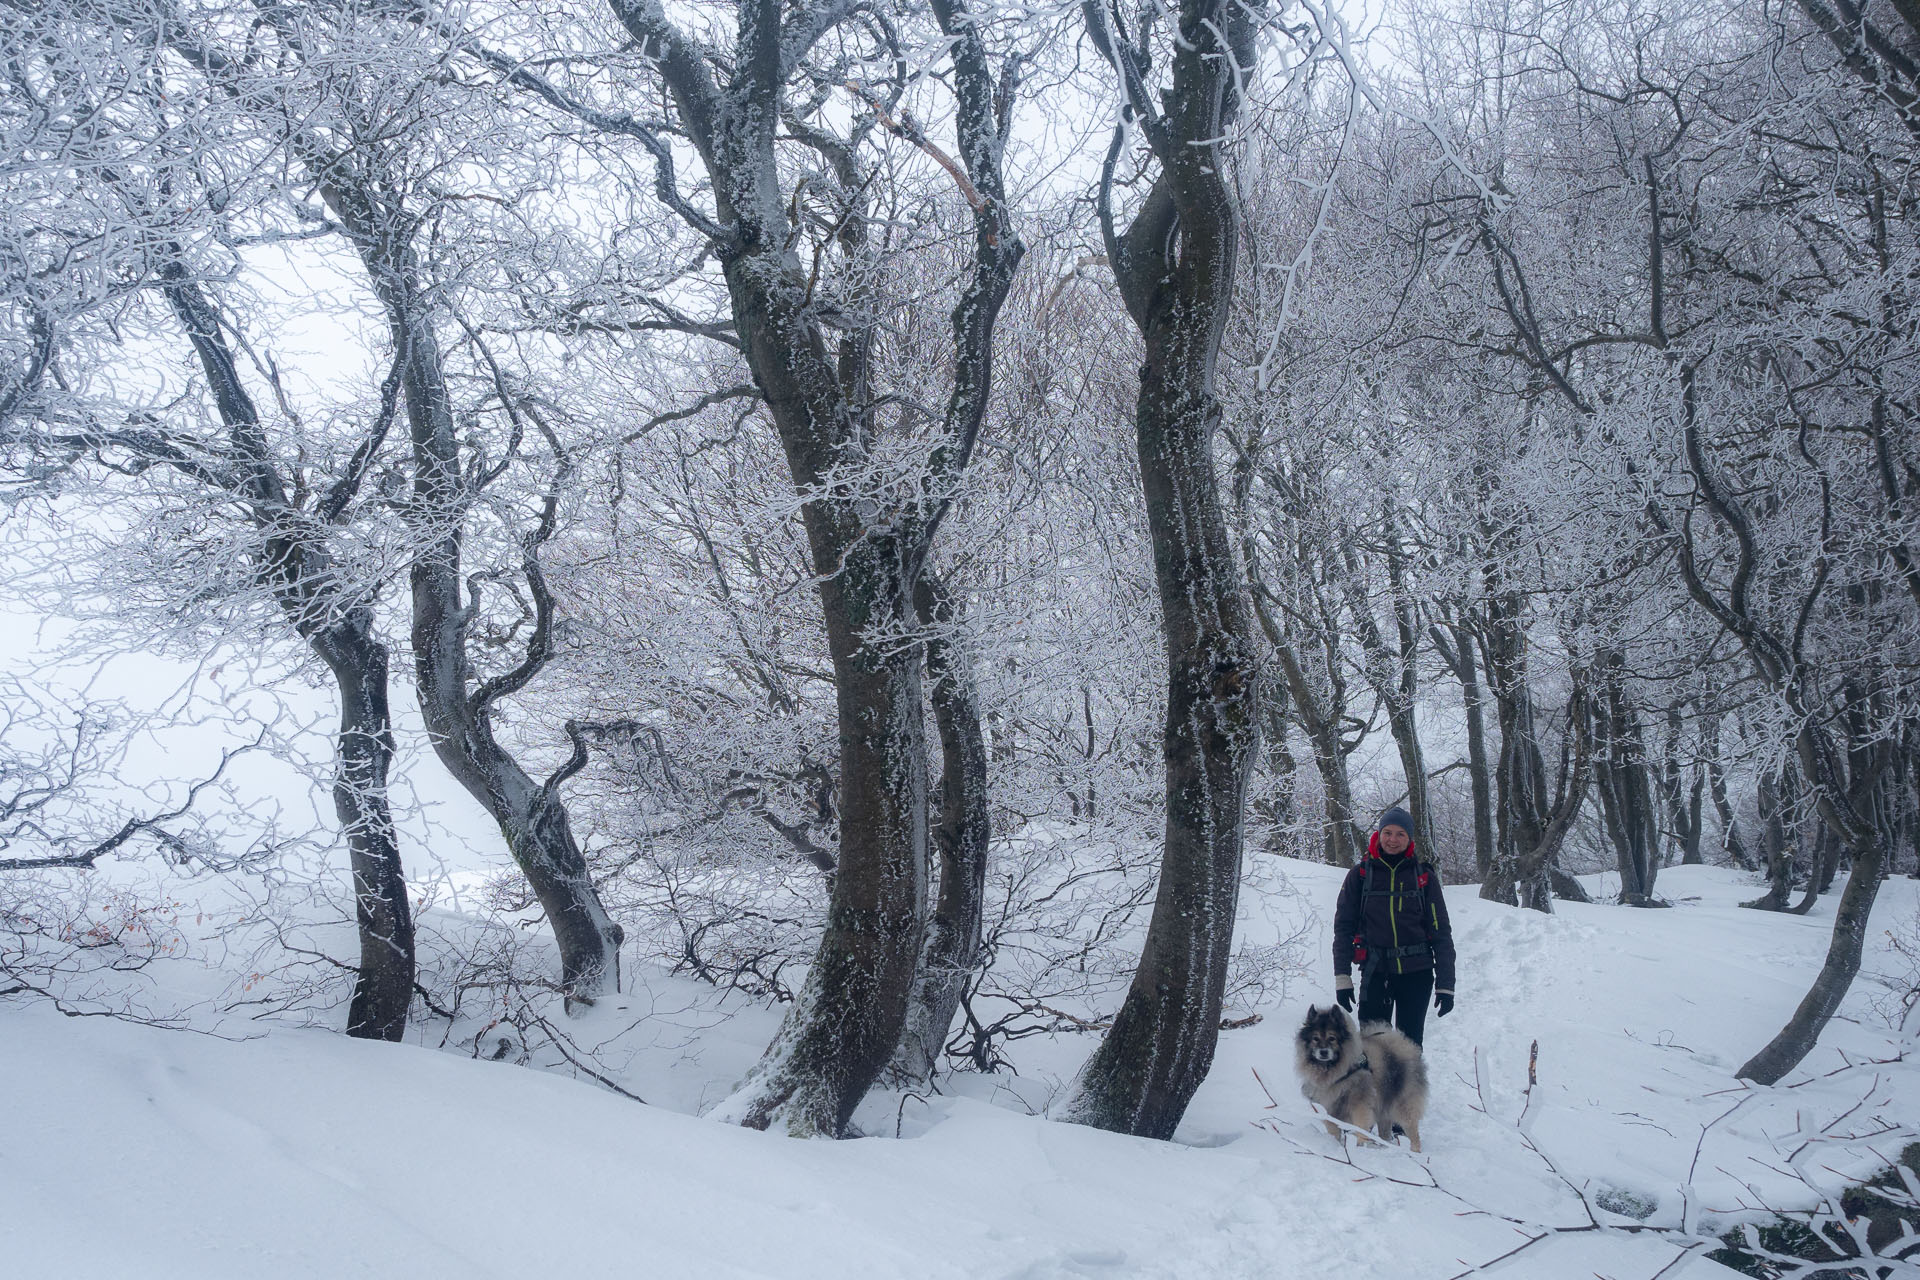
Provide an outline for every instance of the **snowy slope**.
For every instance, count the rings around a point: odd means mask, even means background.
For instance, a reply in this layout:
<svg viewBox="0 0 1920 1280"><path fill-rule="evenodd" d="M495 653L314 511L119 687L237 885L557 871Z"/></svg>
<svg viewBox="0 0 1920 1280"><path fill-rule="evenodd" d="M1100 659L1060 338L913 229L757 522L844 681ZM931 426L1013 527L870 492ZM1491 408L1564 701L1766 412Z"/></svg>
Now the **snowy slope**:
<svg viewBox="0 0 1920 1280"><path fill-rule="evenodd" d="M1897 1139L1820 1140L1830 1120L1841 1136L1920 1121L1920 1076L1911 1062L1847 1066L1900 1053L1899 1037L1874 1016L1867 974L1806 1070L1773 1091L1738 1087L1730 1073L1788 1015L1826 943L1832 898L1803 920L1761 916L1734 906L1753 886L1737 872L1688 867L1662 873L1661 891L1683 900L1673 911L1565 906L1554 918L1490 907L1452 890L1461 954L1461 1008L1428 1031L1434 1089L1425 1160L1398 1149L1345 1151L1319 1129L1291 1082L1289 1038L1311 991L1268 1010L1260 1026L1223 1035L1219 1060L1175 1145L1115 1137L1023 1114L1093 1046L1089 1036L1022 1042L1022 1079L954 1076L947 1097L874 1096L859 1118L879 1138L809 1144L728 1128L677 1110L718 1095L758 1049L772 1016L759 1011L710 1029L642 1039L620 1079L662 1105L639 1105L592 1084L416 1045L378 1047L328 1033L231 1020L218 1036L0 1004L0 1075L9 1101L0 1141L0 1275L137 1274L160 1277L510 1277L544 1272L671 1277L1449 1277L1507 1253L1548 1228L1570 1228L1506 1259L1496 1275L1650 1278L1681 1256L1683 1240L1588 1205L1642 1203L1649 1227L1677 1228L1763 1200L1784 1206L1811 1196L1794 1167L1818 1184L1883 1163ZM1915 927L1915 884L1897 879L1883 892L1867 969L1889 968L1883 931ZM1323 915L1315 946L1323 955L1336 871L1287 863L1286 877ZM653 977L632 1006L682 1009L673 980ZM1663 1274L1693 1278L1727 1273L1692 1257ZM1539 1085L1524 1098L1529 1045L1539 1041Z"/></svg>

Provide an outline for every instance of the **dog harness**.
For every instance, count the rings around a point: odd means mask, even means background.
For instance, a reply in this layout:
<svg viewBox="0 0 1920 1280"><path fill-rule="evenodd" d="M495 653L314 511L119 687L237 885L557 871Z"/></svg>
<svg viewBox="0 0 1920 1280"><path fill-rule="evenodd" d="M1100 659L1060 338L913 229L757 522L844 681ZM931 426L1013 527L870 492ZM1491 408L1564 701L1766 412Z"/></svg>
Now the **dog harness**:
<svg viewBox="0 0 1920 1280"><path fill-rule="evenodd" d="M1370 1073L1370 1063L1366 1056L1362 1054L1358 1063L1349 1069L1339 1077L1330 1083L1329 1087L1342 1083L1347 1079L1360 1072L1365 1071Z"/></svg>

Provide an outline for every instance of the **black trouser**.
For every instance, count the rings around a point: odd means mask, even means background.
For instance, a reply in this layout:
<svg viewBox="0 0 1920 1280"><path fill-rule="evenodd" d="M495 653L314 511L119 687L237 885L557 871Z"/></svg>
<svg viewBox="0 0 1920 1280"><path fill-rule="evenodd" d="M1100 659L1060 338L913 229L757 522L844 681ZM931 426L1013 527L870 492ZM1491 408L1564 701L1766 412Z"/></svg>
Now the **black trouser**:
<svg viewBox="0 0 1920 1280"><path fill-rule="evenodd" d="M1358 1018L1361 1023L1391 1020L1397 1028L1418 1045L1423 1043L1424 1023L1433 988L1434 976L1432 968L1422 968L1402 974L1389 974L1392 961L1383 963L1365 982L1358 999Z"/></svg>

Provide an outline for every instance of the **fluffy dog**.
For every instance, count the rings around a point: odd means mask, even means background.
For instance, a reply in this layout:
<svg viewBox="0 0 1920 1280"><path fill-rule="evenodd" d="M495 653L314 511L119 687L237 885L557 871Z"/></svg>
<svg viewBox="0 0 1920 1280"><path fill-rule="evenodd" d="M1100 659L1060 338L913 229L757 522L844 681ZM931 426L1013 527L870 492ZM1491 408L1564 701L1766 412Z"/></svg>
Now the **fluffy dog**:
<svg viewBox="0 0 1920 1280"><path fill-rule="evenodd" d="M1387 1023L1368 1023L1356 1032L1351 1018L1337 1006L1324 1009L1310 1007L1297 1035L1296 1066L1303 1095L1338 1121L1390 1138L1396 1124L1405 1132L1413 1152L1421 1152L1419 1125L1427 1105L1428 1083L1420 1047ZM1328 1132L1338 1138L1342 1131L1335 1124L1327 1123Z"/></svg>

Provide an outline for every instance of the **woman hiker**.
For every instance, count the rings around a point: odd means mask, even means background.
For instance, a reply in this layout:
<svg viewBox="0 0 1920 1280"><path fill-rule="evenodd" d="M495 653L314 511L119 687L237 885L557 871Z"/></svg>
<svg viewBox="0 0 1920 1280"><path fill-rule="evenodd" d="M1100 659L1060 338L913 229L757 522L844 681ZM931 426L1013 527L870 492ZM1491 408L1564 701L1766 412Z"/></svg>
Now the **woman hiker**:
<svg viewBox="0 0 1920 1280"><path fill-rule="evenodd" d="M1432 997L1439 1017L1453 1010L1455 951L1438 872L1413 848L1413 819L1406 810L1394 806L1383 813L1372 836L1366 858L1349 872L1341 888L1335 913L1333 949L1338 1003L1347 1011L1355 1007L1353 968L1358 963L1361 973L1357 1015L1360 1022L1389 1021L1418 1045L1422 1043L1428 997Z"/></svg>

